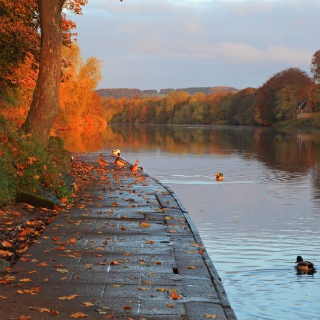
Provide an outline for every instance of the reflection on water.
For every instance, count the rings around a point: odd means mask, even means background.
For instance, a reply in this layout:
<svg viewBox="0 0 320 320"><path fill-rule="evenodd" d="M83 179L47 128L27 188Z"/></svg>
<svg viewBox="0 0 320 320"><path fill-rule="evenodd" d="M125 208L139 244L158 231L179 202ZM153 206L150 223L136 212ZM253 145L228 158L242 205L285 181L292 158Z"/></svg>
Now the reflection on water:
<svg viewBox="0 0 320 320"><path fill-rule="evenodd" d="M175 192L188 210L197 226L208 251L222 279L230 300L239 320L280 319L298 320L306 316L312 319L320 319L320 295L318 290L320 283L320 238L319 234L320 204L320 132L279 131L266 128L228 127L138 126L110 126L104 131L76 142L78 146L73 146L71 138L66 145L73 151L79 151L103 149L109 153L112 148L120 148L124 157L132 163L138 158L147 172L169 185ZM313 275L298 275L294 268L297 254L314 262L319 271ZM224 172L224 182L215 182L215 175L218 171Z"/></svg>

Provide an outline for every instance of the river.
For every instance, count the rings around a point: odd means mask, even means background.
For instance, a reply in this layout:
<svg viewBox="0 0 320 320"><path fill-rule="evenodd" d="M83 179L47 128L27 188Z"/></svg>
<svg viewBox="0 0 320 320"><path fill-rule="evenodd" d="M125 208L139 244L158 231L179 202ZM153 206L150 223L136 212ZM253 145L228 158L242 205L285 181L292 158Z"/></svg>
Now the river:
<svg viewBox="0 0 320 320"><path fill-rule="evenodd" d="M66 135L66 147L73 151L91 151L100 150L108 154L114 148L119 148L123 157L133 163L137 158L146 172L168 185L178 196L190 214L200 233L209 254L222 280L232 306L239 320L271 320L278 319L299 320L307 317L311 319L320 319L320 142L320 132L315 130L296 130L249 127L207 126L111 125L102 132L76 138L71 135ZM297 254L313 262L319 268L319 272L312 274L298 274L294 268ZM214 175L218 172L224 173L224 181L217 182Z"/></svg>

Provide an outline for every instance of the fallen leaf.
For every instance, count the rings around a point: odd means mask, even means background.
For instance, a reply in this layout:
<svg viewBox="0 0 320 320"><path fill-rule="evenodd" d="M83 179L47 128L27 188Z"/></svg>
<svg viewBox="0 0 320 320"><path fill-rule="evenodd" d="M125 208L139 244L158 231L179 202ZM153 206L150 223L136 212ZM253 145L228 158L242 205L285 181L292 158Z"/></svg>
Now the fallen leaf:
<svg viewBox="0 0 320 320"><path fill-rule="evenodd" d="M50 313L50 315L57 315L60 313L56 310L52 310Z"/></svg>
<svg viewBox="0 0 320 320"><path fill-rule="evenodd" d="M65 269L57 269L55 270L61 273L69 273L69 270Z"/></svg>
<svg viewBox="0 0 320 320"><path fill-rule="evenodd" d="M47 266L49 265L45 262L41 263L38 264L38 266L44 267L42 266Z"/></svg>
<svg viewBox="0 0 320 320"><path fill-rule="evenodd" d="M206 319L207 318L216 319L218 316L217 315L209 314L205 314Z"/></svg>
<svg viewBox="0 0 320 320"><path fill-rule="evenodd" d="M77 312L71 315L72 318L82 318L89 317L89 316L85 314L80 312Z"/></svg>
<svg viewBox="0 0 320 320"><path fill-rule="evenodd" d="M13 255L13 252L12 252L5 250L0 250L0 256L4 257L8 257Z"/></svg>
<svg viewBox="0 0 320 320"><path fill-rule="evenodd" d="M168 304L167 307L170 308L174 308L174 305L170 304Z"/></svg>
<svg viewBox="0 0 320 320"><path fill-rule="evenodd" d="M147 223L140 222L139 225L140 228L149 228L150 227L150 223L147 222Z"/></svg>
<svg viewBox="0 0 320 320"><path fill-rule="evenodd" d="M31 282L31 279L29 278L24 278L19 280L21 281L19 282Z"/></svg>
<svg viewBox="0 0 320 320"><path fill-rule="evenodd" d="M32 229L28 227L26 228L20 232L18 234L19 237L23 237L31 233Z"/></svg>
<svg viewBox="0 0 320 320"><path fill-rule="evenodd" d="M146 287L139 287L138 289L142 291L150 291L150 288Z"/></svg>
<svg viewBox="0 0 320 320"><path fill-rule="evenodd" d="M21 289L17 290L17 293L20 294L28 294L35 295L39 292L40 288L41 287L33 287L35 288L27 289Z"/></svg>
<svg viewBox="0 0 320 320"><path fill-rule="evenodd" d="M29 316L23 316L25 315L18 317L14 318L10 318L10 320L27 320L32 318Z"/></svg>
<svg viewBox="0 0 320 320"><path fill-rule="evenodd" d="M76 243L76 239L74 238L73 237L70 241L70 243L75 244Z"/></svg>
<svg viewBox="0 0 320 320"><path fill-rule="evenodd" d="M51 311L51 309L38 307L28 307L29 310L38 310L38 311L43 313L46 312L50 313Z"/></svg>
<svg viewBox="0 0 320 320"><path fill-rule="evenodd" d="M124 305L123 308L125 310L131 310L132 308L132 307L128 305Z"/></svg>
<svg viewBox="0 0 320 320"><path fill-rule="evenodd" d="M118 206L117 202L113 202L112 205L112 207L117 207Z"/></svg>
<svg viewBox="0 0 320 320"><path fill-rule="evenodd" d="M79 297L79 295L77 294L72 294L74 295L66 296L58 297L59 300L64 300L62 301L67 300L71 300L77 297Z"/></svg>
<svg viewBox="0 0 320 320"><path fill-rule="evenodd" d="M5 240L2 242L1 241L2 246L6 248L12 247L12 244L9 242Z"/></svg>
<svg viewBox="0 0 320 320"><path fill-rule="evenodd" d="M66 197L64 197L60 199L60 202L63 203L63 204L68 202L68 198Z"/></svg>
<svg viewBox="0 0 320 320"><path fill-rule="evenodd" d="M194 266L188 266L188 269L194 270L199 268L195 266Z"/></svg>
<svg viewBox="0 0 320 320"><path fill-rule="evenodd" d="M81 304L87 307L91 307L96 306L92 303L90 302L84 302Z"/></svg>
<svg viewBox="0 0 320 320"><path fill-rule="evenodd" d="M123 227L122 225L121 230L126 230L127 229L124 225Z"/></svg>

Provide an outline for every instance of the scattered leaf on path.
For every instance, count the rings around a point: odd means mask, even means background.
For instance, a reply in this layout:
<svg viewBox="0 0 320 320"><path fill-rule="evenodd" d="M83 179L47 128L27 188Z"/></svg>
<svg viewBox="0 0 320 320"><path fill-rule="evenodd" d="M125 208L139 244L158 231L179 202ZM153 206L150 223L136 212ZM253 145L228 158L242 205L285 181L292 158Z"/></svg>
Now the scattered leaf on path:
<svg viewBox="0 0 320 320"><path fill-rule="evenodd" d="M89 317L89 316L85 314L80 312L77 312L71 315L72 318L82 318Z"/></svg>
<svg viewBox="0 0 320 320"><path fill-rule="evenodd" d="M78 294L74 294L72 295L66 296L58 297L59 300L71 300L77 297L79 297L79 295Z"/></svg>

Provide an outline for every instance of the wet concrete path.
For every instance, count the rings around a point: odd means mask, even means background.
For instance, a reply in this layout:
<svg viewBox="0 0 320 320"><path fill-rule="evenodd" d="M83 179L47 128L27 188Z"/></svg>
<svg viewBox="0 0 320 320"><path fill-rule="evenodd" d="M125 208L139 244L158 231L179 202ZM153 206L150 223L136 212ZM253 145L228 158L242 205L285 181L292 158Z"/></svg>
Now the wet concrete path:
<svg viewBox="0 0 320 320"><path fill-rule="evenodd" d="M197 230L185 209L170 189L148 175L141 172L133 176L128 168L120 169L116 167L112 156L104 156L109 165L100 170L98 163L98 153L76 155L77 161L81 160L92 166L90 181L75 199L75 205L61 212L40 237L14 266L11 275L11 284L0 284L0 319L70 319L74 318L103 319L173 319L236 319L218 275L203 245Z"/></svg>

